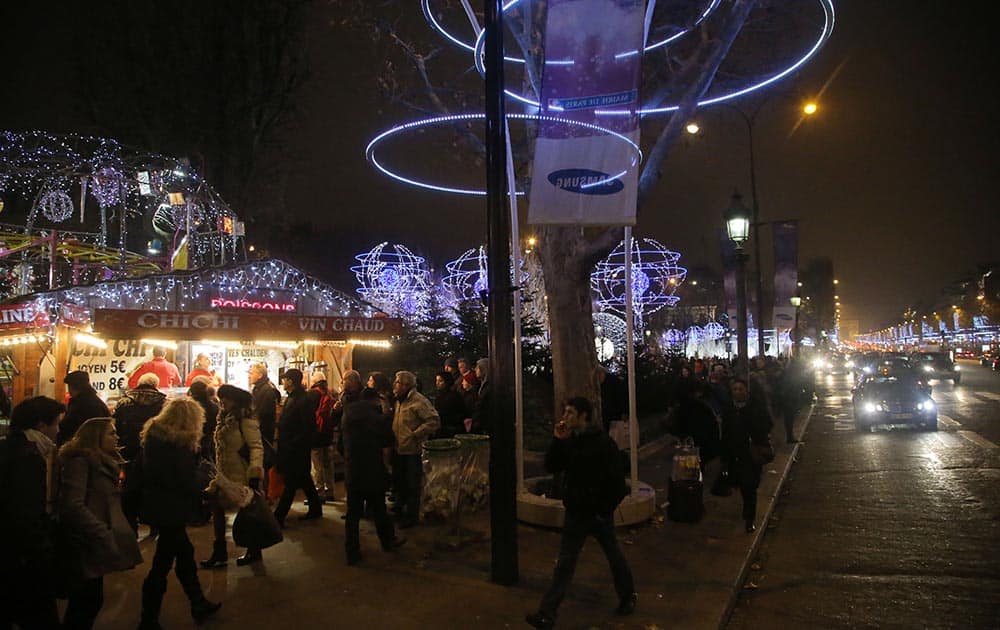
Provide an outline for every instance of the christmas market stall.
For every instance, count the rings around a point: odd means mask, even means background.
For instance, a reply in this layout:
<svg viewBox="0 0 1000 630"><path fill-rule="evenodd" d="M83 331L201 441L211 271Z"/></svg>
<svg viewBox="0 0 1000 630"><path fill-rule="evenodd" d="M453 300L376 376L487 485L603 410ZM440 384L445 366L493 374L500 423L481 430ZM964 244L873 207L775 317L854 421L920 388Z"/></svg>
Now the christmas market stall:
<svg viewBox="0 0 1000 630"><path fill-rule="evenodd" d="M323 370L331 387L339 387L343 373L351 368L353 348L362 345L389 347L390 340L401 332L402 322L332 288L284 262L272 259L95 283L21 296L14 303L0 304L0 356L4 357L0 375L7 379L15 402L34 395L64 397L63 376L73 370L87 371L98 394L111 404L129 387L129 376L151 359L155 348L163 348L166 360L176 363L182 382L175 387L177 393L185 391L185 376L191 373L200 354L210 360L205 368L219 382L247 388L249 366L263 362L275 383L285 369L296 367L307 373Z"/></svg>

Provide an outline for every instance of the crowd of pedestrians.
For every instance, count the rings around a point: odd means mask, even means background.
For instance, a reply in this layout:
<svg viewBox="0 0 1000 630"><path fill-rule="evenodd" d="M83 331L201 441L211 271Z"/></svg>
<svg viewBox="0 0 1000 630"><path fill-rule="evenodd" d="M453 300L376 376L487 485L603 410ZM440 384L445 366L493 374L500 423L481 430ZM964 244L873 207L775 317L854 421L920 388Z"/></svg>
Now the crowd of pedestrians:
<svg viewBox="0 0 1000 630"><path fill-rule="evenodd" d="M10 434L0 442L0 500L6 518L0 519L0 573L6 587L0 590L0 627L59 628L56 597L69 600L61 627L91 628L103 605L103 579L108 573L132 569L143 562L137 542L140 522L147 525L156 545L142 589L139 628L156 629L171 569L189 601L192 618L200 623L222 606L205 598L197 569L215 570L228 565L227 514L240 509L211 482L213 474L272 500L274 521L282 528L300 489L309 508L300 521L322 518L324 504L336 501L335 461L342 459L346 495L345 560L350 566L362 561L359 521L372 518L382 550L392 551L406 542L395 533L418 523L422 486L421 448L431 438L491 432L489 362L448 359L434 379L432 400L424 396L414 373L344 372L339 391L329 386L322 370L307 376L294 367L280 374L281 395L262 363L249 369L249 390L223 384L205 367L191 379L187 396L170 399L160 391L161 377L153 370L138 376L110 414L83 372L72 372L64 378L70 396L67 406L46 397L29 398L12 408ZM795 415L809 394L807 372L796 363L758 358L747 371L722 360L678 359L665 366L670 385L664 392L675 435L691 438L700 449L703 467L716 463L723 472L712 491L723 493L739 488L747 532L755 529L757 488L773 424L781 422L790 443ZM628 419L623 380L600 368L601 414L583 397L567 401L546 456L546 468L563 478L566 524L551 585L528 623L551 628L586 537L594 536L609 559L622 615L637 605L632 577L615 537L612 512L628 492L614 427ZM199 564L186 527L212 520L214 539L210 555ZM262 548L251 546L235 562L240 566L263 562Z"/></svg>

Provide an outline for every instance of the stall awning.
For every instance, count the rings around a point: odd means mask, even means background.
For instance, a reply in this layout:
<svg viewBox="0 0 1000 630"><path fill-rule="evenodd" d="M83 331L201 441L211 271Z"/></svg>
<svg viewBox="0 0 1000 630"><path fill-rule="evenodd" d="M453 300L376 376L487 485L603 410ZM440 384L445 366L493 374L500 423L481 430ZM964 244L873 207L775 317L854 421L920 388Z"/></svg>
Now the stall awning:
<svg viewBox="0 0 1000 630"><path fill-rule="evenodd" d="M385 340L402 333L402 320L384 317L365 317L347 316L335 317L282 314L213 311L199 312L140 310L95 309L93 325L94 331L107 338L122 339L152 338L178 340L212 339L229 341L284 340L346 341L351 339L368 340Z"/></svg>

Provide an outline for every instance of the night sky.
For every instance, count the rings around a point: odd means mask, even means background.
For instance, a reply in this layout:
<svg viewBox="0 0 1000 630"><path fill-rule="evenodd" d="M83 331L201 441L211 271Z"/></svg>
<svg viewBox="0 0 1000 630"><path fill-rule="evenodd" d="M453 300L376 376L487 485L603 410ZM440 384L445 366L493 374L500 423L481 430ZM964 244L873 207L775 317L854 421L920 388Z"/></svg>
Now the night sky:
<svg viewBox="0 0 1000 630"><path fill-rule="evenodd" d="M819 255L832 258L846 319L859 319L863 330L887 322L920 299L931 299L948 282L974 271L976 264L999 260L1000 213L997 209L998 92L992 85L998 61L986 9L974 3L841 0L835 3L838 20L831 41L789 87L815 92L841 67L823 95L820 113L789 133L799 118L791 99L772 98L765 104L754 129L761 220L796 219L800 220L800 265ZM369 139L387 126L417 117L387 107L373 86L371 48L362 35L332 25L322 2L309 29L310 77L299 95L295 119L283 138L296 166L285 193L288 212L334 227L338 234L328 261L329 275L346 283L353 256L383 240L405 244L438 266L485 240L484 201L410 189L384 177L366 163L363 150ZM720 107L699 113L703 134L682 140L673 150L655 199L640 211L636 235L655 238L682 253L681 264L719 266L716 232L734 186L749 196L746 130L736 114ZM56 12L37 6L0 8L0 67L4 68L0 105L0 129L74 131L69 85L73 80L71 24ZM396 159L398 164L435 164L436 157L407 144ZM412 18L420 21L419 2L413 1ZM771 246L765 227L764 251ZM116 36L95 31L94 38Z"/></svg>

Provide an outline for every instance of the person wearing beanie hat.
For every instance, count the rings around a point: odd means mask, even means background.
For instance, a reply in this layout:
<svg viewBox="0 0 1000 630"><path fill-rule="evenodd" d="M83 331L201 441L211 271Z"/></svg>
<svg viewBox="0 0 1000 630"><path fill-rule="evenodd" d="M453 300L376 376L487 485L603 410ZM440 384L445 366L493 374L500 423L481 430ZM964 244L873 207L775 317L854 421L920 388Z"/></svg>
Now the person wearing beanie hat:
<svg viewBox="0 0 1000 630"><path fill-rule="evenodd" d="M56 441L57 445L61 445L73 437L80 426L87 420L97 417L107 417L111 415L107 406L100 398L95 390L90 384L89 374L85 371L77 370L67 374L64 379L70 398L64 419L60 424Z"/></svg>
<svg viewBox="0 0 1000 630"><path fill-rule="evenodd" d="M307 391L303 384L303 374L300 370L293 368L285 371L281 377L282 387L288 395L278 420L278 437L275 466L285 479L285 488L275 509L275 517L282 526L298 490L303 489L309 504L308 512L300 520L318 519L322 517L322 503L311 475L311 454L316 435L316 413L321 397L314 391Z"/></svg>

